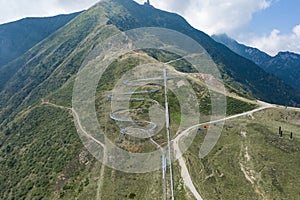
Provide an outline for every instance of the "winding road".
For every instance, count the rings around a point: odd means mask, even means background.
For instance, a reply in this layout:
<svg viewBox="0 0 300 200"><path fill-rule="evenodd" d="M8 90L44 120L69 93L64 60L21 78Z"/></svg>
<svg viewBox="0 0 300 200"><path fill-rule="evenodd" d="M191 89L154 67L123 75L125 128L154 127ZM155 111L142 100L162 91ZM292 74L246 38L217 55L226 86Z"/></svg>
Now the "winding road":
<svg viewBox="0 0 300 200"><path fill-rule="evenodd" d="M191 192L197 200L203 200L203 199L198 192L195 187L193 183L185 162L180 149L179 146L179 142L183 137L187 137L192 130L196 129L196 128L205 124L212 124L232 119L237 118L244 116L251 115L256 112L269 108L273 108L277 106L260 101L257 102L260 104L260 107L256 109L243 113L231 116L221 119L204 123L198 124L191 127L181 132L173 141L173 145L175 153L176 158L178 158L178 161L181 168L181 177L183 178L184 184Z"/></svg>
<svg viewBox="0 0 300 200"><path fill-rule="evenodd" d="M260 107L251 111L231 116L226 117L222 119L217 120L199 124L193 126L185 130L178 134L176 138L172 140L174 149L175 157L178 157L178 161L181 168L181 176L183 179L185 187L187 187L191 192L197 200L204 200L198 192L193 183L187 167L184 159L181 155L181 151L179 145L179 141L184 137L188 136L192 130L196 129L196 128L205 124L211 124L237 118L244 116L251 115L256 112L270 108L274 108L277 107L281 108L284 106L280 106L267 103L260 101L258 101ZM76 111L72 108L61 106L48 102L44 102L42 103L48 105L62 109L66 109L72 111L74 117L76 121L78 131L80 131L86 135L89 138L95 142L103 147L105 153L105 145L103 144L95 138L86 132L81 124L79 117ZM157 146L162 152L162 157L165 155L164 150L161 146L150 137L151 142ZM292 109L299 110L299 108L293 108L289 107L289 109ZM107 154L103 157L106 158ZM163 174L164 178L166 177ZM164 196L166 197L166 193Z"/></svg>

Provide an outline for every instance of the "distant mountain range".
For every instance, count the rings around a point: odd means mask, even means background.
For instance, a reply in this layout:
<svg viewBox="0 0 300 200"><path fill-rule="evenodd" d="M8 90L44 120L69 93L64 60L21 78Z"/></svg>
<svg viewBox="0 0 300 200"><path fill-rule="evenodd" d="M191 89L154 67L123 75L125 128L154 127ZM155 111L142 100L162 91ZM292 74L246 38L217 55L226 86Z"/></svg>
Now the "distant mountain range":
<svg viewBox="0 0 300 200"><path fill-rule="evenodd" d="M27 51L32 47L45 38L63 26L79 14L80 13L75 13L67 15L61 15L52 17L38 18L27 18L13 22L0 25L0 67L15 59L20 56Z"/></svg>
<svg viewBox="0 0 300 200"><path fill-rule="evenodd" d="M290 85L296 89L300 91L300 55L295 53L289 52L280 52L275 56L273 57L258 49L254 48L241 44L224 34L220 35L216 35L212 36L216 41L221 43L225 45L233 51L238 54L252 61L258 65L266 71L275 75L283 80Z"/></svg>

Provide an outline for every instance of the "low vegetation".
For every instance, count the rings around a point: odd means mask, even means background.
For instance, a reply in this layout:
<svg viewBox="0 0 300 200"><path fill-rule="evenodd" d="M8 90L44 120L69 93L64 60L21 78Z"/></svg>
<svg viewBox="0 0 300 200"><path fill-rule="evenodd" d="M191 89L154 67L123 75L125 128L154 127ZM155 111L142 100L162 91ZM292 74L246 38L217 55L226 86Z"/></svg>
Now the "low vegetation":
<svg viewBox="0 0 300 200"><path fill-rule="evenodd" d="M299 155L300 151L300 141L299 139L300 125L294 122L300 120L300 112L276 109L269 109L260 112L254 115L255 119L250 118L246 116L238 119L227 121L224 128L220 139L212 152L205 159L199 159L199 148L206 134L205 131L197 135L193 144L185 156L193 181L201 195L206 199L274 199L295 199L299 194L299 184L300 173L299 169L300 161ZM278 126L284 126L284 138L279 138L278 131ZM289 134L292 130L295 134L294 140L289 140Z"/></svg>

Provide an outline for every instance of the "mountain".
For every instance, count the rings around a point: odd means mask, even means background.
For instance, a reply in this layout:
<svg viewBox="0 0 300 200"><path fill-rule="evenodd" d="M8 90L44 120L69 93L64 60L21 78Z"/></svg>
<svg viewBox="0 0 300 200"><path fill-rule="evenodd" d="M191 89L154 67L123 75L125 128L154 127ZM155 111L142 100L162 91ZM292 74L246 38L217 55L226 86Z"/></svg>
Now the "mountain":
<svg viewBox="0 0 300 200"><path fill-rule="evenodd" d="M244 58L234 53L224 46L216 42L204 33L191 27L181 16L175 14L164 12L148 6L140 6L131 2L130 0L126 0L118 2L130 13L121 17L118 15L107 15L110 19L110 23L115 25L121 30L127 30L131 28L146 26L154 26L167 28L178 31L189 36L201 44L207 51L215 62L219 65L220 69L223 73L224 77L230 77L233 81L242 85L243 89L251 93L256 97L270 102L282 104L288 104L290 105L299 102L299 93L279 79L267 73L255 64ZM274 94L278 94L278 96L274 96Z"/></svg>
<svg viewBox="0 0 300 200"><path fill-rule="evenodd" d="M212 38L216 41L225 45L233 51L238 54L256 63L257 65L262 66L266 64L272 57L256 48L253 48L239 43L225 34L222 34L218 35L213 35Z"/></svg>
<svg viewBox="0 0 300 200"><path fill-rule="evenodd" d="M220 35L216 35L212 36L216 41L221 43L225 45L233 51L238 54L252 61L258 65L266 71L280 78L293 87L298 90L300 90L300 55L295 53L289 52L279 52L276 56L272 57L256 48L249 47L245 45L241 44L224 34Z"/></svg>
<svg viewBox="0 0 300 200"><path fill-rule="evenodd" d="M219 67L226 82L236 88L238 87L257 98L273 103L292 105L300 104L300 97L299 93L274 76L267 73L252 62L234 53L226 47L216 42L203 32L195 29L191 26L179 15L159 10L147 5L142 6L130 0L114 0L110 1L104 1L80 16L62 29L53 34L41 43L36 46L19 58L5 67L0 74L0 86L1 94L0 109L4 109L0 118L0 122L13 112L17 112L19 108L29 105L46 95L62 86L78 69L84 57L89 51L100 39L104 39L99 32L100 30L104 32L113 29L120 31L128 30L134 28L147 26L154 27L152 26L167 28L178 31L189 36L201 44L208 52ZM93 13L93 9L100 9L99 13ZM82 18L88 18L87 22Z"/></svg>
<svg viewBox="0 0 300 200"><path fill-rule="evenodd" d="M27 18L23 19L13 22L5 24L0 25L0 67L8 63L16 58L20 56L27 51L32 47L45 38L66 24L80 13L73 13L73 14L54 16L55 17L35 18Z"/></svg>
<svg viewBox="0 0 300 200"><path fill-rule="evenodd" d="M263 65L262 66L266 71L271 73L275 75L283 80L295 88L299 91L300 91L300 55L290 52L280 52L278 54Z"/></svg>
<svg viewBox="0 0 300 200"><path fill-rule="evenodd" d="M280 104L300 105L299 93L274 76L266 72L251 61L233 52L225 46L216 42L206 34L193 28L179 15L159 10L149 5L140 5L131 0L107 0L102 1L78 16L1 69L0 80L0 199L100 199L159 199L163 192L162 174L160 170L143 174L129 174L106 167L96 160L83 145L78 135L74 122L72 106L72 96L74 81L81 65L92 50L102 41L122 31L145 26L169 28L178 31L191 37L205 48L219 67L228 90L247 97L253 97ZM267 182L256 180L265 186L265 191L275 191L270 198L289 198L297 189L299 158L298 140L278 140L274 133L282 123L287 126L286 131L297 131L298 113L283 111L270 112L242 118L242 127L239 121L230 121L224 128L225 134L210 158L199 159L199 144L206 133L198 134L196 139L187 155L188 168L195 166L193 180L205 195L219 199L232 195L237 199L251 199L263 188L260 184L255 194L254 187L247 180L241 170L239 161L244 159L248 153L248 147L254 164L263 162L267 165L261 165L253 170L249 169L249 173L259 171L258 177L266 177ZM134 152L157 150L149 141L135 139L120 134L117 124L109 118L111 106L107 97L117 80L129 70L141 63L154 62L174 56L163 52L145 51L122 56L112 63L99 83L95 105L98 117L114 143L125 149L129 149ZM240 97L227 97L228 114L232 115L250 110L258 106L256 102ZM175 199L192 199L191 194L183 185L179 165L175 162L174 167ZM189 76L196 93L201 97L200 109L208 113L210 108L209 95L204 86L194 80L192 72ZM170 94L171 132L175 135L175 129L179 124L178 119L180 107L172 94ZM164 102L162 89L158 94L148 95L162 104ZM292 184L279 185L282 174L287 174ZM166 145L165 136L161 134L152 138ZM294 161L288 165L292 172L280 171L287 169L283 167L290 160ZM179 65L178 70L184 72L191 72L188 67L183 69ZM147 101L139 111L152 106ZM249 137L241 135L241 131L249 131ZM240 187L241 190L230 190L229 186ZM291 125L284 120L294 117ZM271 122L266 125L261 125L266 119ZM134 107L141 102L132 102ZM274 166L274 160L281 163ZM206 116L201 114L201 120ZM277 116L284 116L278 120Z"/></svg>

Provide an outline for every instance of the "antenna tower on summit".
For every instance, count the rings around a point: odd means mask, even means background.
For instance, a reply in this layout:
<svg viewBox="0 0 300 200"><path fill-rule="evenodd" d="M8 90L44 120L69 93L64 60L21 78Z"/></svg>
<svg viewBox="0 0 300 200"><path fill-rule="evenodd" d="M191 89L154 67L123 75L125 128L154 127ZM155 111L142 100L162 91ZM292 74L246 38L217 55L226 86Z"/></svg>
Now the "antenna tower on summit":
<svg viewBox="0 0 300 200"><path fill-rule="evenodd" d="M151 0L147 0L144 4L144 5L149 6L151 6L150 1Z"/></svg>

